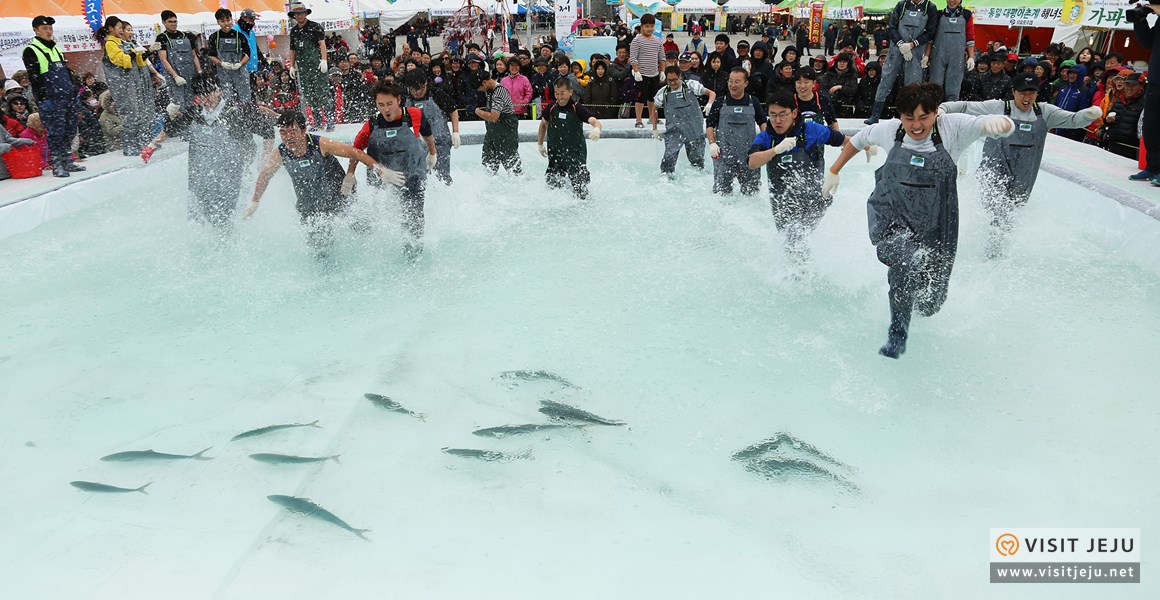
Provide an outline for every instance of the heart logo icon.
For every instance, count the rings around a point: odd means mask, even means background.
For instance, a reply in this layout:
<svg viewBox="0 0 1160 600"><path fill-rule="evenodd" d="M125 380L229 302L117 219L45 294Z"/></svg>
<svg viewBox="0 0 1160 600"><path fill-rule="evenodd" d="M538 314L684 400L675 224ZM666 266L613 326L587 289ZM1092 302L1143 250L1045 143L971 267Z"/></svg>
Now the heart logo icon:
<svg viewBox="0 0 1160 600"><path fill-rule="evenodd" d="M997 552L1002 556L1013 556L1019 551L1019 540L1017 536L1009 533L1004 533L996 539L995 543Z"/></svg>

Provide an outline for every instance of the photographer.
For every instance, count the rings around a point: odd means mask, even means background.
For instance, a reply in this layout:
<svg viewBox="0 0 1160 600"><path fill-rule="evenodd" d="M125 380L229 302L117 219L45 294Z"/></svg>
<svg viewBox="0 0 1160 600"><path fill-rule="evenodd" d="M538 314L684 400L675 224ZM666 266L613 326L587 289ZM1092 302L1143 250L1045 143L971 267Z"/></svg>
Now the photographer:
<svg viewBox="0 0 1160 600"><path fill-rule="evenodd" d="M1149 76L1146 87L1144 103L1143 128L1143 140L1148 151L1146 157L1147 163L1144 170L1129 178L1136 180L1151 180L1153 185L1160 186L1160 120L1160 80ZM1158 5L1139 5L1126 11L1127 18L1133 23L1135 35L1141 45L1151 50L1148 67L1149 74L1160 73L1160 53L1160 19L1149 24L1147 16L1156 13Z"/></svg>

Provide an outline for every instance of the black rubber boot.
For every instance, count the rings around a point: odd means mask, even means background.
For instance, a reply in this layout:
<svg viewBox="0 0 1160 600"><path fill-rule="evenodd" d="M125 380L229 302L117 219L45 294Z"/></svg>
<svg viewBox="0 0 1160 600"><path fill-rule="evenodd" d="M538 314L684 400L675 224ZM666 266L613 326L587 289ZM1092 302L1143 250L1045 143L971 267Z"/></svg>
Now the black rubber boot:
<svg viewBox="0 0 1160 600"><path fill-rule="evenodd" d="M885 102L879 102L875 101L870 117L863 122L866 124L871 125L879 122L882 112L884 108Z"/></svg>
<svg viewBox="0 0 1160 600"><path fill-rule="evenodd" d="M891 358L898 359L901 354L905 353L906 347L906 334L898 335L891 333L888 338L887 343L880 348L879 353L884 356Z"/></svg>

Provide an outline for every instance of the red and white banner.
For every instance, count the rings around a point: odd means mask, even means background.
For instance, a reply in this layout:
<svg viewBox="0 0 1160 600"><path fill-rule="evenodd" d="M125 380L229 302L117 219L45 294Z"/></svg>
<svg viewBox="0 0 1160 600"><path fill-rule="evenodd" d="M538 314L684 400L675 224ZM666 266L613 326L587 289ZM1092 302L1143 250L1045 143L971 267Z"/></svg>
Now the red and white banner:
<svg viewBox="0 0 1160 600"><path fill-rule="evenodd" d="M822 39L822 34L824 15L824 3L820 2L815 2L810 5L809 36L810 44L820 44Z"/></svg>

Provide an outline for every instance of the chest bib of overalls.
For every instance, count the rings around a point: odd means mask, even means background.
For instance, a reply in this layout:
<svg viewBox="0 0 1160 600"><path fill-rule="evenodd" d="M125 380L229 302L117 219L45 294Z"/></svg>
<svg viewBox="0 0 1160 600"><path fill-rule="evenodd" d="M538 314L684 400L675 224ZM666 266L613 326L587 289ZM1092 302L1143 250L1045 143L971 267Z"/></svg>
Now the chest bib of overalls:
<svg viewBox="0 0 1160 600"><path fill-rule="evenodd" d="M755 113L751 103L746 101L746 104L733 106L727 105L722 106L716 138L724 156L745 156L755 136Z"/></svg>
<svg viewBox="0 0 1160 600"><path fill-rule="evenodd" d="M684 83L675 91L665 86L664 109L666 113L666 130L671 128L679 131L687 138L701 137L704 133L704 125L703 116L694 94Z"/></svg>
<svg viewBox="0 0 1160 600"><path fill-rule="evenodd" d="M957 168L952 158L943 146L936 125L931 135L935 148L933 152L919 153L902 146L905 133L899 126L894 145L888 154L884 165L875 172L876 186L868 202L868 218L871 241L877 243L890 229L903 228L908 229L925 243L953 247L957 242L958 203L957 198Z"/></svg>
<svg viewBox="0 0 1160 600"><path fill-rule="evenodd" d="M372 119L372 128L366 152L374 159L390 169L402 172L409 176L421 175L426 172L424 160L425 150L419 138L415 136L409 117L405 111L399 125L388 127L383 125L379 115Z"/></svg>

